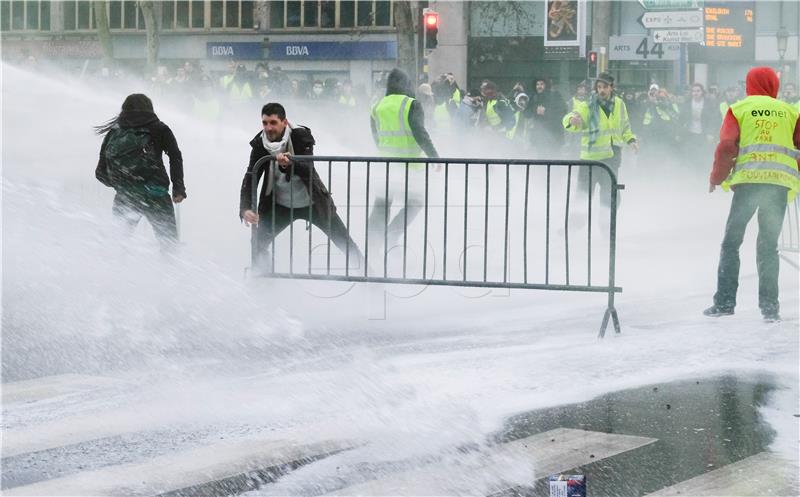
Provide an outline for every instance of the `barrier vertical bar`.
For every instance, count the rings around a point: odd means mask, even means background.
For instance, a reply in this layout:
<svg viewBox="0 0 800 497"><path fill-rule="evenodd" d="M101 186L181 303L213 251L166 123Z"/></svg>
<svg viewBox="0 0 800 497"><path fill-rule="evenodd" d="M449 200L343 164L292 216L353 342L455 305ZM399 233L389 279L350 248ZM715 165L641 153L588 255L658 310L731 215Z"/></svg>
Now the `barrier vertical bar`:
<svg viewBox="0 0 800 497"><path fill-rule="evenodd" d="M463 239L464 237L463 246L463 281L466 281L467 277L467 248L468 226L468 182L469 164L465 162L464 197L464 228Z"/></svg>
<svg viewBox="0 0 800 497"><path fill-rule="evenodd" d="M528 278L527 279L528 272L527 258L528 236L528 219L529 197L529 182L530 164L526 164L524 204L523 233L523 267L524 275L523 282L527 284Z"/></svg>
<svg viewBox="0 0 800 497"><path fill-rule="evenodd" d="M485 164L485 199L484 204L485 208L484 217L484 249L483 266L484 264L483 273L483 281L487 282L488 254L488 219L489 197L489 165L487 161Z"/></svg>
<svg viewBox="0 0 800 497"><path fill-rule="evenodd" d="M345 276L349 276L350 250L350 243L351 239L350 232L350 216L351 208L350 204L351 194L351 161L347 160L347 178L346 201L346 232L347 236L346 243L346 249L345 260L346 264L345 269ZM329 167L331 167L331 163L329 161ZM328 266L329 272L330 270L330 266Z"/></svg>
<svg viewBox="0 0 800 497"><path fill-rule="evenodd" d="M444 207L443 238L443 280L446 280L447 262L447 225L448 203L448 195L449 173L449 168L445 168L445 172L444 195Z"/></svg>
<svg viewBox="0 0 800 497"><path fill-rule="evenodd" d="M591 286L591 282L592 242L592 196L594 188L593 187L593 166L583 166L588 168L588 217L587 252L587 286ZM579 175L579 180L578 184L580 185L580 172Z"/></svg>
<svg viewBox="0 0 800 497"><path fill-rule="evenodd" d="M510 166L508 162L506 164L505 193L505 217L504 240L504 253L503 276L503 282L506 283L508 279L508 248L509 234L508 230L509 222L509 202L510 196L509 194Z"/></svg>
<svg viewBox="0 0 800 497"><path fill-rule="evenodd" d="M571 163L568 167L566 194L565 216L564 225L565 247L565 281L568 286L569 284L569 219L570 197L572 170L572 166Z"/></svg>
<svg viewBox="0 0 800 497"><path fill-rule="evenodd" d="M551 165L547 164L546 187L546 201L545 240L546 247L545 248L545 284L549 284L549 262L550 240L550 202L551 180Z"/></svg>
<svg viewBox="0 0 800 497"><path fill-rule="evenodd" d="M404 216L403 239L403 260L402 277L406 279L407 263L407 238L408 216L409 205L408 204L409 170L409 163L405 162L405 176L404 183L405 181L404 196Z"/></svg>
<svg viewBox="0 0 800 497"><path fill-rule="evenodd" d="M389 187L390 165L387 161L386 165L384 207L384 240L383 263L383 277L388 278L388 253L389 249L388 244L388 227L389 205Z"/></svg>

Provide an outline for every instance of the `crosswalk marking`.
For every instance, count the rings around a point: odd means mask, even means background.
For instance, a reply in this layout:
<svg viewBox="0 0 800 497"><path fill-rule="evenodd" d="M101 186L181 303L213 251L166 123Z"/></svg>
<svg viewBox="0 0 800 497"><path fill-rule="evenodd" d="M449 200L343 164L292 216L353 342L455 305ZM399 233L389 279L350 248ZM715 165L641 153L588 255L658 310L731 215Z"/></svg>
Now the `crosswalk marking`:
<svg viewBox="0 0 800 497"><path fill-rule="evenodd" d="M500 458L512 458L517 461L528 461L537 478L564 471L654 443L657 439L637 436L612 434L565 428L559 428L491 448L491 455ZM455 491L447 485L458 484L456 480L448 481L447 475L437 471L427 471L423 469L394 474L387 477L340 489L328 495L350 496L367 495L373 496L418 495L449 495ZM497 493L508 489L510 485L501 483L485 490L487 494Z"/></svg>
<svg viewBox="0 0 800 497"><path fill-rule="evenodd" d="M800 495L800 483L798 479L797 462L790 462L774 454L762 452L755 455L650 494L646 497L689 496L727 496L732 497L743 496L795 496Z"/></svg>
<svg viewBox="0 0 800 497"><path fill-rule="evenodd" d="M253 472L311 460L354 447L353 442L327 441L305 445L283 440L271 440L263 438L242 438L169 455L156 457L144 462L124 464L70 475L29 485L5 489L2 495L11 496L29 496L38 495L61 496L90 495L156 495L201 486L207 488L217 483L220 487L217 492L209 491L209 495L231 490L231 482L235 479L246 479ZM236 492L248 489L241 488Z"/></svg>
<svg viewBox="0 0 800 497"><path fill-rule="evenodd" d="M2 401L4 405L22 402L28 403L43 400L65 394L112 386L122 382L113 378L72 374L51 376L2 384Z"/></svg>

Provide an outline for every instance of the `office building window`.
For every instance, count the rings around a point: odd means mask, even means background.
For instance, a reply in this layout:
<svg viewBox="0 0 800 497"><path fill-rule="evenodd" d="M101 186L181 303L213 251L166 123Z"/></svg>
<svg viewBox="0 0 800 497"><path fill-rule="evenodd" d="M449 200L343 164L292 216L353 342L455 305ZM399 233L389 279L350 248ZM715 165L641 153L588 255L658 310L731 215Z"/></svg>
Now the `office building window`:
<svg viewBox="0 0 800 497"><path fill-rule="evenodd" d="M0 30L5 31L29 30L27 31L50 30L50 1L28 1L17 0L13 1L0 1ZM73 19L75 14L73 10Z"/></svg>
<svg viewBox="0 0 800 497"><path fill-rule="evenodd" d="M85 0L76 1L74 0L63 1L64 25L64 30L90 30L95 29L94 14L91 1Z"/></svg>
<svg viewBox="0 0 800 497"><path fill-rule="evenodd" d="M339 28L392 26L391 0L272 0L270 7L270 28Z"/></svg>

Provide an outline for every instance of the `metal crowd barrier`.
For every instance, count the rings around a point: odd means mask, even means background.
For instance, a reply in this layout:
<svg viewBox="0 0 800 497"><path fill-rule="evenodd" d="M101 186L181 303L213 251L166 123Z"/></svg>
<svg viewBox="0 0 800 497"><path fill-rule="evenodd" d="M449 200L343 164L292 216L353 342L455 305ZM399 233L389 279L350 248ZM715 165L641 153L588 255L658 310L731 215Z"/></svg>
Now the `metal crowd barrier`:
<svg viewBox="0 0 800 497"><path fill-rule="evenodd" d="M594 161L355 157L330 156L296 157L297 161L311 161L337 203L337 213L344 223L348 237L347 248L341 254L324 233L317 234L317 244L313 239L313 205L292 209L287 236L274 238L271 249L259 246L256 226L252 227L250 271L261 263L260 275L283 278L510 289L529 289L607 293L607 305L598 336L603 338L610 319L617 334L621 332L615 304L615 294L623 290L615 284L616 226L619 190L624 189L609 166ZM259 181L265 169L272 172L277 165L268 156L257 161L251 173L253 210L258 211ZM390 200L382 210L374 198L394 199L394 207L402 208L402 232L390 233ZM303 216L308 223L307 243L295 234L294 220ZM584 186L605 183L598 194ZM271 223L274 231L275 216L261 219L261 223ZM418 210L418 219L409 219L409 209ZM297 162L293 160L287 169L293 176ZM592 206L595 199L607 205ZM593 217L601 226L593 229ZM272 207L274 212L276 195L272 195Z"/></svg>
<svg viewBox="0 0 800 497"><path fill-rule="evenodd" d="M797 262L788 257L786 253L800 254L800 197L796 197L792 203L788 204L779 242L778 249L780 256L788 263L796 268L800 269Z"/></svg>

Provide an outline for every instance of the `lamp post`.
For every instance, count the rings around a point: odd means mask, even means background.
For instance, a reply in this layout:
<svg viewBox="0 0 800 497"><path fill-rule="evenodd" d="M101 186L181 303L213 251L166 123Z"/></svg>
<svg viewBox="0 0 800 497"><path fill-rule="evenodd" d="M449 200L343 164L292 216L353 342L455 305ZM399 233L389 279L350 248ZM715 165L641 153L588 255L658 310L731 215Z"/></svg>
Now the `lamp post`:
<svg viewBox="0 0 800 497"><path fill-rule="evenodd" d="M781 26L776 33L777 49L781 66L781 69L783 69L783 63L785 55L787 48L789 33L785 26Z"/></svg>

